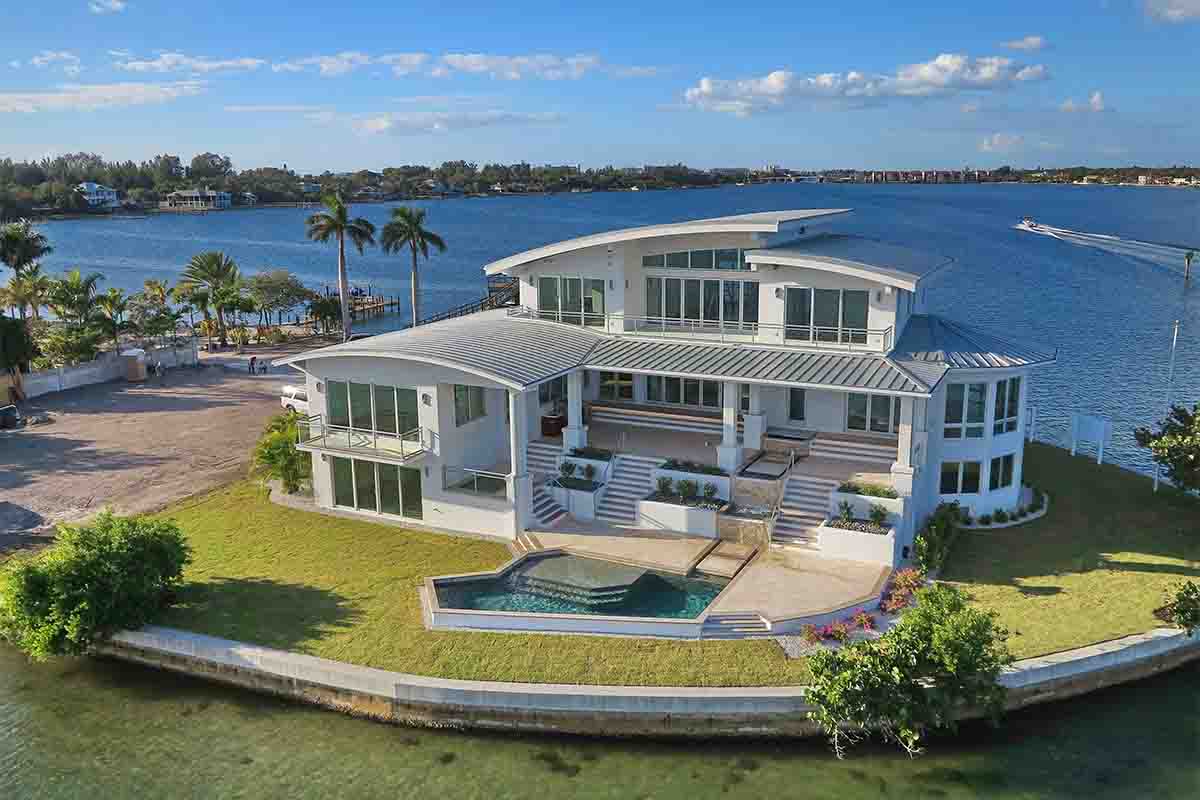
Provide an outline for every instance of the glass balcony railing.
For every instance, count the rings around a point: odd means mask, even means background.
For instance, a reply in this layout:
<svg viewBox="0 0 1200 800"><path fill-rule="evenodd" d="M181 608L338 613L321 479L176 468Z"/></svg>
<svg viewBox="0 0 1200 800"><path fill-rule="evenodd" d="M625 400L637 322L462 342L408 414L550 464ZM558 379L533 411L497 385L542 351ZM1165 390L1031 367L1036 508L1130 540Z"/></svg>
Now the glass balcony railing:
<svg viewBox="0 0 1200 800"><path fill-rule="evenodd" d="M418 427L398 434L328 424L323 421L322 415L313 415L300 420L298 443L309 447L356 452L370 452L393 459L408 460L424 452L426 448L426 439L422 428Z"/></svg>

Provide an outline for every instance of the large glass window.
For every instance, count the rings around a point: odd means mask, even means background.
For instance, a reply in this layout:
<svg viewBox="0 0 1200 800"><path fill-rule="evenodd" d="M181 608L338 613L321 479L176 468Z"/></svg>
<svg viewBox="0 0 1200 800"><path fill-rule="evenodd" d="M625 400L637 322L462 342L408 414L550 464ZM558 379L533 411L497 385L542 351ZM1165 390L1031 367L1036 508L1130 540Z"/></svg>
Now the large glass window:
<svg viewBox="0 0 1200 800"><path fill-rule="evenodd" d="M355 459L353 463L356 508L362 510L377 511L376 496L376 479L373 462Z"/></svg>
<svg viewBox="0 0 1200 800"><path fill-rule="evenodd" d="M759 319L758 315L759 309L759 284L755 281L742 281L742 323L748 325L756 325Z"/></svg>
<svg viewBox="0 0 1200 800"><path fill-rule="evenodd" d="M806 417L806 394L804 389L800 388L789 388L789 411L788 409L789 420L795 422L804 422Z"/></svg>
<svg viewBox="0 0 1200 800"><path fill-rule="evenodd" d="M582 323L583 298L582 287L582 279L575 277L564 277L561 281L562 311L561 321L577 325Z"/></svg>
<svg viewBox="0 0 1200 800"><path fill-rule="evenodd" d="M948 461L941 464L939 492L944 495L953 494L978 494L980 487L980 462L962 462Z"/></svg>
<svg viewBox="0 0 1200 800"><path fill-rule="evenodd" d="M722 404L722 391L723 387L721 383L710 381L702 381L702 406L712 408L719 408Z"/></svg>
<svg viewBox="0 0 1200 800"><path fill-rule="evenodd" d="M741 319L741 285L739 281L725 281L722 290L722 304L721 313L723 321L735 323Z"/></svg>
<svg viewBox="0 0 1200 800"><path fill-rule="evenodd" d="M396 387L375 385L374 390L375 412L375 430L390 433L397 433L396 398Z"/></svg>
<svg viewBox="0 0 1200 800"><path fill-rule="evenodd" d="M869 307L869 292L862 290L844 290L842 300L842 342L847 343L865 344L867 340L867 327Z"/></svg>
<svg viewBox="0 0 1200 800"><path fill-rule="evenodd" d="M633 390L633 378L631 373L607 372L600 372L599 399L612 401L621 400L632 400L634 395Z"/></svg>
<svg viewBox="0 0 1200 800"><path fill-rule="evenodd" d="M788 288L786 294L785 325L785 337L791 339L809 340L811 336L811 316L812 290L805 288Z"/></svg>
<svg viewBox="0 0 1200 800"><path fill-rule="evenodd" d="M684 387L684 404L692 406L700 406L700 381L696 379L684 379L683 383Z"/></svg>
<svg viewBox="0 0 1200 800"><path fill-rule="evenodd" d="M701 317L701 289L702 281L697 279L688 279L684 281L684 319L691 320L699 320Z"/></svg>
<svg viewBox="0 0 1200 800"><path fill-rule="evenodd" d="M714 264L713 250L692 250L690 257L690 269L712 269Z"/></svg>
<svg viewBox="0 0 1200 800"><path fill-rule="evenodd" d="M542 277L538 279L538 304L539 316L546 319L558 320L559 304L559 279L555 277Z"/></svg>
<svg viewBox="0 0 1200 800"><path fill-rule="evenodd" d="M663 378L660 376L647 376L646 381L646 399L650 402L663 402Z"/></svg>
<svg viewBox="0 0 1200 800"><path fill-rule="evenodd" d="M666 268L685 269L689 267L689 252L675 252L666 254Z"/></svg>
<svg viewBox="0 0 1200 800"><path fill-rule="evenodd" d="M704 280L703 285L703 318L705 322L719 323L721 316L721 280Z"/></svg>
<svg viewBox="0 0 1200 800"><path fill-rule="evenodd" d="M642 264L643 268L661 268L665 266L665 254L656 254L654 255L644 255L642 258Z"/></svg>
<svg viewBox="0 0 1200 800"><path fill-rule="evenodd" d="M400 475L402 510L404 516L415 519L423 518L422 491L422 481L420 469L412 468L399 468Z"/></svg>
<svg viewBox="0 0 1200 800"><path fill-rule="evenodd" d="M716 381L703 381L696 379L682 379L673 377L647 376L647 401L675 405L710 408L721 408L723 400L723 383ZM743 386L744 391L742 395L743 410L748 409L749 401L748 386Z"/></svg>
<svg viewBox="0 0 1200 800"><path fill-rule="evenodd" d="M558 405L566 399L567 391L567 376L561 376L539 385L539 405L544 405L551 404Z"/></svg>
<svg viewBox="0 0 1200 800"><path fill-rule="evenodd" d="M485 391L483 387L464 385L454 385L454 397L456 426L461 426L480 418L486 415Z"/></svg>
<svg viewBox="0 0 1200 800"><path fill-rule="evenodd" d="M739 266L739 253L737 249L721 249L715 251L717 269L728 270L736 270Z"/></svg>
<svg viewBox="0 0 1200 800"><path fill-rule="evenodd" d="M678 320L682 318L682 281L679 279L666 279L665 304L664 316L668 319L674 320Z"/></svg>
<svg viewBox="0 0 1200 800"><path fill-rule="evenodd" d="M701 320L709 325L721 324L735 327L758 324L758 283L753 281L725 281L714 279L694 279L647 277L645 317L655 320L661 317L670 320Z"/></svg>
<svg viewBox="0 0 1200 800"><path fill-rule="evenodd" d="M646 277L646 284L645 307L645 316L651 319L659 319L663 314L663 279L658 277Z"/></svg>
<svg viewBox="0 0 1200 800"><path fill-rule="evenodd" d="M417 392L415 389L396 387L398 433L402 434L419 427L418 404Z"/></svg>
<svg viewBox="0 0 1200 800"><path fill-rule="evenodd" d="M373 430L372 401L372 385L351 382L349 386L351 421L351 426L357 429Z"/></svg>
<svg viewBox="0 0 1200 800"><path fill-rule="evenodd" d="M675 404L682 404L682 379L675 377L666 377L664 380L665 398L665 402Z"/></svg>
<svg viewBox="0 0 1200 800"><path fill-rule="evenodd" d="M840 321L841 291L836 289L815 289L813 293L813 321L816 331L816 340L838 342L838 329Z"/></svg>
<svg viewBox="0 0 1200 800"><path fill-rule="evenodd" d="M576 324L602 325L605 308L604 292L605 280L575 277L543 276L538 279L538 310L540 318ZM585 319L585 312L591 316Z"/></svg>
<svg viewBox="0 0 1200 800"><path fill-rule="evenodd" d="M739 409L744 414L750 412L750 404L751 393L749 384L739 384Z"/></svg>
<svg viewBox="0 0 1200 800"><path fill-rule="evenodd" d="M944 438L950 439L971 438L983 438L986 401L986 384L973 383L971 384L951 384L947 386L945 417Z"/></svg>
<svg viewBox="0 0 1200 800"><path fill-rule="evenodd" d="M347 384L343 381L330 381L325 382L327 398L327 408L329 424L336 426L349 427L350 423L350 416Z"/></svg>
<svg viewBox="0 0 1200 800"><path fill-rule="evenodd" d="M1004 456L991 459L989 481L989 489L993 491L1011 486L1013 482L1014 472L1014 454L1009 454Z"/></svg>
<svg viewBox="0 0 1200 800"><path fill-rule="evenodd" d="M334 499L334 505L354 508L354 482L352 465L350 459L339 457L330 457Z"/></svg>
<svg viewBox="0 0 1200 800"><path fill-rule="evenodd" d="M875 433L895 433L899 428L900 406L898 399L885 395L874 395L863 393L849 393L847 399L847 412L846 429L852 431L869 431Z"/></svg>
<svg viewBox="0 0 1200 800"><path fill-rule="evenodd" d="M995 398L994 423L993 434L998 435L1017 430L1021 388L1019 375L1005 380L999 381L996 385Z"/></svg>
<svg viewBox="0 0 1200 800"><path fill-rule="evenodd" d="M598 279L584 279L584 308L584 324L591 326L600 326L604 325L605 305L605 281Z"/></svg>

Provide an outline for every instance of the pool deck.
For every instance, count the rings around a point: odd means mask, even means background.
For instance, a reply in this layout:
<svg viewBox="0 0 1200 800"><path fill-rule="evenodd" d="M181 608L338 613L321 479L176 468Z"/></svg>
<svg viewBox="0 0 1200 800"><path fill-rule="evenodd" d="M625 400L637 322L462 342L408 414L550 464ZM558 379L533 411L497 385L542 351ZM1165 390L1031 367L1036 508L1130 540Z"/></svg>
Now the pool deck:
<svg viewBox="0 0 1200 800"><path fill-rule="evenodd" d="M553 530L530 532L530 538L542 549L560 549L578 555L591 556L686 576L720 542L716 540L681 536L657 535L624 529L619 533L606 526L591 530L579 524L574 530Z"/></svg>

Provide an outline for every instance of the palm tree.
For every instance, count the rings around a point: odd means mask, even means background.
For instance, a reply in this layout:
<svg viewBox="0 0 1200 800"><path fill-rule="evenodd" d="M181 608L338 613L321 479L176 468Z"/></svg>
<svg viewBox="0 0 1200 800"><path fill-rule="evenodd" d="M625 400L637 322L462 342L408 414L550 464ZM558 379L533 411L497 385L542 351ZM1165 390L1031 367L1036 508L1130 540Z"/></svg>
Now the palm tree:
<svg viewBox="0 0 1200 800"><path fill-rule="evenodd" d="M144 292L145 296L153 300L160 305L166 306L172 294L172 290L166 282L155 279L146 279L144 282Z"/></svg>
<svg viewBox="0 0 1200 800"><path fill-rule="evenodd" d="M34 320L40 319L40 309L47 304L54 280L42 273L39 264L34 263L25 268L20 278L20 282L22 283L32 311L32 316Z"/></svg>
<svg viewBox="0 0 1200 800"><path fill-rule="evenodd" d="M240 286L240 271L236 263L223 253L216 251L208 251L193 257L181 276L187 285L206 288L209 296L215 306L220 345L227 346L227 333L222 302L217 302L218 294L232 288ZM205 314L207 319L207 305L205 305Z"/></svg>
<svg viewBox="0 0 1200 800"><path fill-rule="evenodd" d="M95 304L104 318L106 327L114 342L114 352L119 352L120 347L119 340L119 334L125 326L124 316L128 306L128 299L122 290L117 288L109 288L106 292L96 297Z"/></svg>
<svg viewBox="0 0 1200 800"><path fill-rule="evenodd" d="M350 340L352 322L349 305L349 289L345 253L345 241L348 236L361 255L366 245L374 245L375 226L363 217L349 218L349 207L344 201L339 191L322 198L327 210L310 216L306 221L308 238L320 242L327 242L332 238L336 238L338 249L338 284L342 318L343 341Z"/></svg>
<svg viewBox="0 0 1200 800"><path fill-rule="evenodd" d="M0 226L0 261L12 269L17 275L21 275L27 267L54 250L47 237L36 230L30 220L24 219Z"/></svg>
<svg viewBox="0 0 1200 800"><path fill-rule="evenodd" d="M402 206L393 210L391 220L385 226L382 233L382 245L384 252L391 254L407 247L411 250L412 260L410 282L412 317L412 326L417 326L419 322L418 297L418 254L428 259L430 245L440 252L445 251L446 245L442 238L424 227L426 213L424 209Z"/></svg>
<svg viewBox="0 0 1200 800"><path fill-rule="evenodd" d="M49 307L64 321L79 328L84 328L94 320L95 312L94 301L99 281L103 279L103 275L99 273L82 274L79 269L74 269L64 275L64 277L53 281L48 300Z"/></svg>

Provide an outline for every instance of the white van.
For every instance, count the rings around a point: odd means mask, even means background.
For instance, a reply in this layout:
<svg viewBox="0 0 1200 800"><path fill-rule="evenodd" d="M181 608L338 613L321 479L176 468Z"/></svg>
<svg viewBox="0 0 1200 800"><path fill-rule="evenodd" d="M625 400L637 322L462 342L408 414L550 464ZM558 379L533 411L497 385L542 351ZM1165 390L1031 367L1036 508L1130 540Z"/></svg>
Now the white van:
<svg viewBox="0 0 1200 800"><path fill-rule="evenodd" d="M281 390L281 405L289 411L296 412L304 415L308 415L308 401L306 388L289 385L284 385Z"/></svg>

